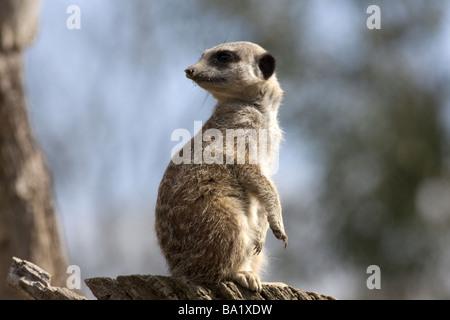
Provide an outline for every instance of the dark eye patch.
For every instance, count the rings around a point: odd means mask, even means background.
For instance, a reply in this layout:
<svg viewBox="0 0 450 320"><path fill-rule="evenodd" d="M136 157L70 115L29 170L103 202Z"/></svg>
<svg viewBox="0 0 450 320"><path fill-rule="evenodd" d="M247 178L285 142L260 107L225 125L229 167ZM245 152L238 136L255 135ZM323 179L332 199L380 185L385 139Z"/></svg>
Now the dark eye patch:
<svg viewBox="0 0 450 320"><path fill-rule="evenodd" d="M240 61L239 60L238 56L234 53L229 51L218 51L213 57L213 61L216 65L218 63L223 64Z"/></svg>

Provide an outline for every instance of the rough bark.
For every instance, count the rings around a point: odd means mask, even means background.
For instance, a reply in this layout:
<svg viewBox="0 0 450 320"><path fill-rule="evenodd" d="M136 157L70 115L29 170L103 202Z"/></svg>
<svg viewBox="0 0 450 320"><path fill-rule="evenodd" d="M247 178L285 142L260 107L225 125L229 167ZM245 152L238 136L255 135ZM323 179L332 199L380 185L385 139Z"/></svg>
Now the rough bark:
<svg viewBox="0 0 450 320"><path fill-rule="evenodd" d="M244 300L334 300L334 297L303 291L288 285L264 283L262 292L257 293L247 290L232 282L223 282L217 285L206 285L166 276L144 275L129 275L118 277L114 279L103 277L93 278L84 280L96 298L100 300ZM50 274L30 262L16 258L14 258L8 275L8 284L27 299L48 300L81 300L87 299L65 288L53 287L50 284Z"/></svg>
<svg viewBox="0 0 450 320"><path fill-rule="evenodd" d="M32 42L37 29L40 4L39 0L0 0L0 299L18 298L7 286L5 280L12 256L20 256L40 265L53 274L57 282L62 284L66 276L66 258L59 232L59 227L53 204L53 193L52 182L44 155L35 142L29 122L22 76L23 68L23 49Z"/></svg>
<svg viewBox="0 0 450 320"><path fill-rule="evenodd" d="M13 256L13 261L8 274L7 279L9 286L26 299L33 300L86 300L86 298L66 288L56 287L51 286L51 275L44 270L28 261L19 259Z"/></svg>
<svg viewBox="0 0 450 320"><path fill-rule="evenodd" d="M86 283L96 297L100 300L207 300L334 300L335 298L313 292L309 292L303 291L288 285L280 284L263 283L263 287L260 293L250 291L230 281L225 282L215 285L198 284L185 280L171 277L150 275L129 275L125 276L120 276L115 279L107 278L94 278L85 280Z"/></svg>

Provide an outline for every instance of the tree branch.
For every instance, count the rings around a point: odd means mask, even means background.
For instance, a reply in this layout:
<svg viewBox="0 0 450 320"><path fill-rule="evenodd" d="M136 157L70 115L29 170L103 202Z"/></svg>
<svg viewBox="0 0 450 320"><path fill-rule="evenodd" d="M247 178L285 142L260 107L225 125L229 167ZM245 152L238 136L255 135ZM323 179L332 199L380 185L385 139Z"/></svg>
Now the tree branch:
<svg viewBox="0 0 450 320"><path fill-rule="evenodd" d="M128 275L126 276L119 276L115 279L105 278L94 278L85 280L86 283L96 297L100 300L123 299L136 299L203 300L314 300L335 300L333 297L300 290L291 286L279 283L263 283L262 290L260 293L250 291L230 281L223 282L217 285L198 284L187 280L172 277L149 275Z"/></svg>
<svg viewBox="0 0 450 320"><path fill-rule="evenodd" d="M115 279L104 277L98 277L84 280L96 298L100 300L334 300L334 297L323 295L313 292L308 292L280 283L263 283L262 289L260 293L250 291L230 281L223 282L217 285L200 284L175 277L148 275L128 275L119 276ZM59 300L63 299L82 300L87 299L65 288L55 287L50 286L50 274L30 262L23 260L14 257L8 276L8 284L27 299L48 300Z"/></svg>
<svg viewBox="0 0 450 320"><path fill-rule="evenodd" d="M57 287L53 287L50 285L51 279L51 275L39 267L28 261L19 259L13 256L13 261L7 277L7 282L9 286L26 299L35 300L86 300L86 298L66 288Z"/></svg>

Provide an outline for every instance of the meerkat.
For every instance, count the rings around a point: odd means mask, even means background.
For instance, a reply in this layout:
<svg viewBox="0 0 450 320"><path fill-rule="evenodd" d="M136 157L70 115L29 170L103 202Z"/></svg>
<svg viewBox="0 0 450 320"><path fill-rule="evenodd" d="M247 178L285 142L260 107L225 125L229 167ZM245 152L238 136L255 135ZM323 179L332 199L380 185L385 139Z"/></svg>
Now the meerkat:
<svg viewBox="0 0 450 320"><path fill-rule="evenodd" d="M234 281L253 291L261 291L262 287L259 272L265 260L263 249L268 228L272 230L275 237L283 241L286 249L288 239L284 228L281 205L277 191L270 177L270 169L282 137L282 132L278 124L277 115L283 94L275 73L276 59L259 45L249 42L233 42L219 45L205 51L198 62L185 70L186 76L211 94L217 101L213 113L197 135L206 133L209 129L217 130L225 136L228 130L250 129L263 130L267 137L267 156L261 157L257 163L249 163L249 150L255 147L262 147L260 140L245 142L245 163L230 163L229 152L214 150L214 156L224 160L211 163L169 163L159 187L156 207L155 228L159 245L172 275L201 283L219 283L226 280ZM207 149L212 139L204 139L200 141L203 152ZM179 153L191 150L191 156L195 158L194 148L183 148ZM236 160L237 150L235 145L231 157ZM199 141L194 137L188 143L192 146Z"/></svg>

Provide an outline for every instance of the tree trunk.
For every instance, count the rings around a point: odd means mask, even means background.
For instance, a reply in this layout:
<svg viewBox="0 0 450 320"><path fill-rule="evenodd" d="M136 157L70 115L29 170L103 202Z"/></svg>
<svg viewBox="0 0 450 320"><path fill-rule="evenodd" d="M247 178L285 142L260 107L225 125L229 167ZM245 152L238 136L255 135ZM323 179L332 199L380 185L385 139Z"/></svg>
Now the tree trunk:
<svg viewBox="0 0 450 320"><path fill-rule="evenodd" d="M44 155L36 144L29 124L22 76L23 62L23 51L32 41L37 30L40 7L40 0L0 0L0 299L18 298L6 284L6 276L13 256L20 256L41 266L52 273L57 284L63 284L65 280L67 264L59 232L59 228L52 200L53 196L52 182Z"/></svg>

